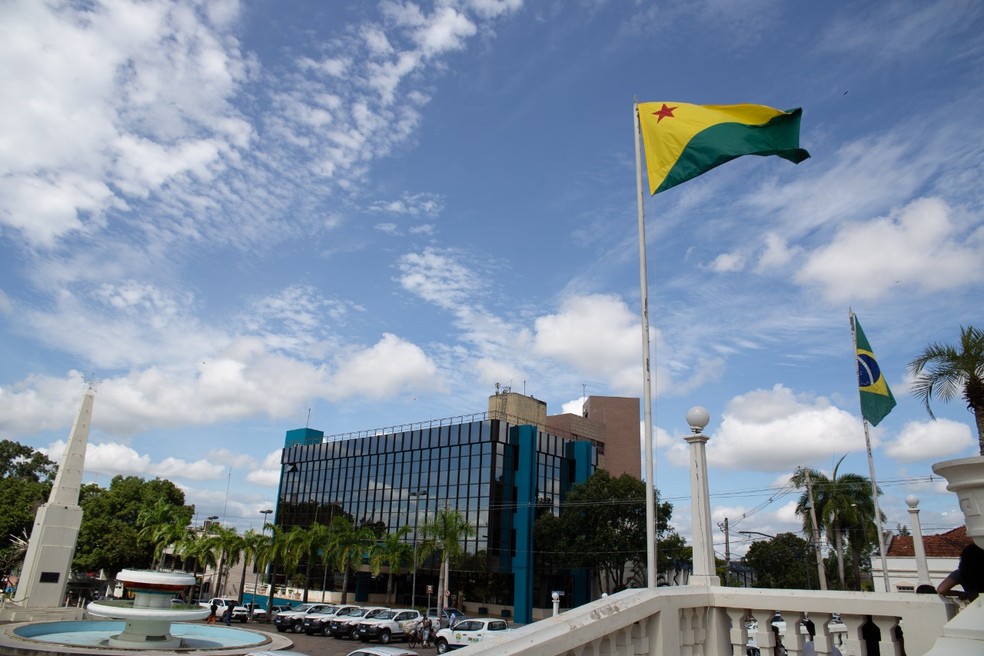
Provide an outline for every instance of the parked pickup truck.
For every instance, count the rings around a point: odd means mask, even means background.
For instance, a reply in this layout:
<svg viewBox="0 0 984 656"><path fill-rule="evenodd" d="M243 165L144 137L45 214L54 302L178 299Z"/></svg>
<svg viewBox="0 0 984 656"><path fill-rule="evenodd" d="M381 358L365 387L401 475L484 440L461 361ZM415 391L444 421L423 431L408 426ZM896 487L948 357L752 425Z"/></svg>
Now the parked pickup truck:
<svg viewBox="0 0 984 656"><path fill-rule="evenodd" d="M408 633L407 625L421 621L423 617L419 611L410 609L393 610L385 611L373 618L359 622L357 630L352 634L364 642L376 639L383 644L387 644L393 639L406 637Z"/></svg>
<svg viewBox="0 0 984 656"><path fill-rule="evenodd" d="M303 619L305 615L311 612L317 612L329 606L331 604L325 604L305 603L289 611L282 611L276 615L274 622L278 632L282 632L291 631L295 633L300 633L304 630L303 623Z"/></svg>
<svg viewBox="0 0 984 656"><path fill-rule="evenodd" d="M452 628L441 629L437 633L435 644L437 653L441 654L473 644L480 642L488 638L511 631L505 620L488 618L481 619L465 619L459 622Z"/></svg>
<svg viewBox="0 0 984 656"><path fill-rule="evenodd" d="M241 623L245 623L251 619L254 621L265 621L267 616L266 610L252 602L246 604L234 607L233 612L232 620L237 621Z"/></svg>

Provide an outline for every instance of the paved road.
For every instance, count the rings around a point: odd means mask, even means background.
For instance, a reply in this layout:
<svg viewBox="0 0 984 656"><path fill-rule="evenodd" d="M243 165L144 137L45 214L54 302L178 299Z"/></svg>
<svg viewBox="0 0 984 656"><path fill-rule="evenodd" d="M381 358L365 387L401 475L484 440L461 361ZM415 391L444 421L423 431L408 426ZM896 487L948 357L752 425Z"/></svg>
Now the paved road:
<svg viewBox="0 0 984 656"><path fill-rule="evenodd" d="M303 634L284 633L280 636L286 636L294 642L293 651L284 651L285 656L298 653L313 656L345 656L351 652L357 650L363 643L357 640L345 640L322 636L308 636ZM245 625L246 627L276 634L276 630L273 626L268 624L259 623ZM417 647L413 649L422 656L435 656L437 651L433 648L421 648ZM408 643L404 640L392 642L394 646L406 647ZM238 623L232 626L240 626Z"/></svg>

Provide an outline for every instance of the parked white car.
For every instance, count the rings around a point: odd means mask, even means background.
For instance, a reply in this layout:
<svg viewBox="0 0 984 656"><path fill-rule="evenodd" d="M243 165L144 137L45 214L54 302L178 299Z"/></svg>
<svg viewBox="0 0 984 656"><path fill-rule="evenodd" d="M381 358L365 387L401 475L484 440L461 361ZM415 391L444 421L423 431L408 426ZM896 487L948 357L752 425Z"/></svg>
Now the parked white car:
<svg viewBox="0 0 984 656"><path fill-rule="evenodd" d="M480 642L488 638L511 631L506 621L501 619L484 618L482 619L465 619L459 622L452 628L445 628L437 632L435 644L439 654Z"/></svg>

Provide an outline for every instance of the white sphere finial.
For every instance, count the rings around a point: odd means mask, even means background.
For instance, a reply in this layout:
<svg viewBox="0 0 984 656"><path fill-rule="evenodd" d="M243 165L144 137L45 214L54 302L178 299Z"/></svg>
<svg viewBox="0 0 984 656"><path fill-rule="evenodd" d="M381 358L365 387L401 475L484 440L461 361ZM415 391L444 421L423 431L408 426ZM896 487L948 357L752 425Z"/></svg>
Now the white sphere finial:
<svg viewBox="0 0 984 656"><path fill-rule="evenodd" d="M908 495L905 500L906 504L911 508L915 508L918 506L919 500L915 495Z"/></svg>
<svg viewBox="0 0 984 656"><path fill-rule="evenodd" d="M687 422L691 429L696 434L700 434L709 422L710 418L709 412L703 406L693 406L687 413L686 418Z"/></svg>

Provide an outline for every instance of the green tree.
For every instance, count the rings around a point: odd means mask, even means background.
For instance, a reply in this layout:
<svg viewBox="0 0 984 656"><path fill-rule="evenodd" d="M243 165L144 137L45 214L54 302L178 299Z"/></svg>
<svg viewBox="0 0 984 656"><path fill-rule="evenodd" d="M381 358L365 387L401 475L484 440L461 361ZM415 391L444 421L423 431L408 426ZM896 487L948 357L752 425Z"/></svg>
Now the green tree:
<svg viewBox="0 0 984 656"><path fill-rule="evenodd" d="M780 534L769 540L756 541L749 548L744 560L754 573L753 587L761 588L810 589L810 568L815 566L813 559L814 553L809 542L794 534L788 532Z"/></svg>
<svg viewBox="0 0 984 656"><path fill-rule="evenodd" d="M646 483L626 474L614 479L606 470L598 470L583 483L573 486L561 507L559 516L544 514L536 522L534 536L538 552L550 554L554 566L573 568L590 568L594 574L599 588L611 592L623 589L632 581L645 580L647 531L646 524ZM657 568L663 570L677 561L690 558L690 551L679 536L669 527L673 504L658 501L657 490Z"/></svg>
<svg viewBox="0 0 984 656"><path fill-rule="evenodd" d="M391 533L387 533L370 548L369 555L370 568L373 576L378 576L383 566L388 566L388 575L385 601L387 605L392 605L395 589L395 577L400 570L412 564L414 553L413 546L406 541L406 537L411 531L410 526L404 526Z"/></svg>
<svg viewBox="0 0 984 656"><path fill-rule="evenodd" d="M57 468L56 464L41 453L29 447L10 440L0 440L0 508L4 508L0 515L0 564L0 577L7 575L23 557L23 550L20 543L15 540L25 540L29 538L37 510L47 500Z"/></svg>
<svg viewBox="0 0 984 656"><path fill-rule="evenodd" d="M476 535L476 528L465 520L464 516L458 511L445 508L436 512L433 522L428 523L423 530L425 536L422 551L424 555L424 559L437 551L441 551L441 565L438 582L437 600L438 614L443 609L446 596L445 591L450 590L449 584L450 565L461 557L463 539Z"/></svg>
<svg viewBox="0 0 984 656"><path fill-rule="evenodd" d="M375 533L369 528L356 526L347 517L337 516L332 519L330 538L328 549L335 557L336 564L343 576L341 603L347 603L348 586L351 571L359 564L371 545L375 540Z"/></svg>
<svg viewBox="0 0 984 656"><path fill-rule="evenodd" d="M149 540L154 546L154 559L153 566L157 568L162 567L165 550L183 538L186 533L193 514L193 508L186 506L175 506L163 498L158 498L154 505L142 508L138 514L137 521L140 538Z"/></svg>
<svg viewBox="0 0 984 656"><path fill-rule="evenodd" d="M211 552L213 559L217 561L216 569L217 573L214 594L218 596L223 594L223 574L228 570L238 561L244 547L243 539L234 528L222 526L216 523L209 526L202 537L206 545L204 549Z"/></svg>
<svg viewBox="0 0 984 656"><path fill-rule="evenodd" d="M76 569L93 572L103 570L112 579L122 568L149 568L154 562L155 546L149 536L141 536L140 516L146 517L159 500L178 508L184 507L184 493L170 481L159 479L147 480L134 476L115 476L106 489L94 484L83 484L80 493L80 504L83 514L75 555L74 565ZM174 512L190 517L194 510L191 506Z"/></svg>
<svg viewBox="0 0 984 656"><path fill-rule="evenodd" d="M271 530L270 542L265 555L270 569L269 576L268 609L273 607L276 587L276 578L278 574L278 570L282 572L286 581L294 574L299 563L299 556L293 546L297 540L295 535L292 539L292 533L305 530L296 525L289 530L275 524L268 523L265 528Z"/></svg>
<svg viewBox="0 0 984 656"><path fill-rule="evenodd" d="M978 433L980 454L984 456L984 330L971 326L961 327L960 343L956 346L944 343L934 343L927 346L921 354L909 363L908 370L914 378L911 388L914 395L923 401L930 416L935 418L930 403L932 397L947 402L959 395L963 397L969 409L973 412Z"/></svg>
<svg viewBox="0 0 984 656"><path fill-rule="evenodd" d="M861 574L865 561L863 555L871 550L877 543L874 503L870 482L863 476L851 473L837 474L846 454L836 463L831 478L816 470L809 470L809 476L812 482L818 525L833 545L838 565L838 573L841 589L847 589L845 569L845 548L849 549L852 557L851 581L853 589L860 589ZM804 535L812 535L812 520L809 508L809 492L804 490L796 507L796 514L802 518ZM792 481L797 488L805 488L807 470L801 469L794 474Z"/></svg>

